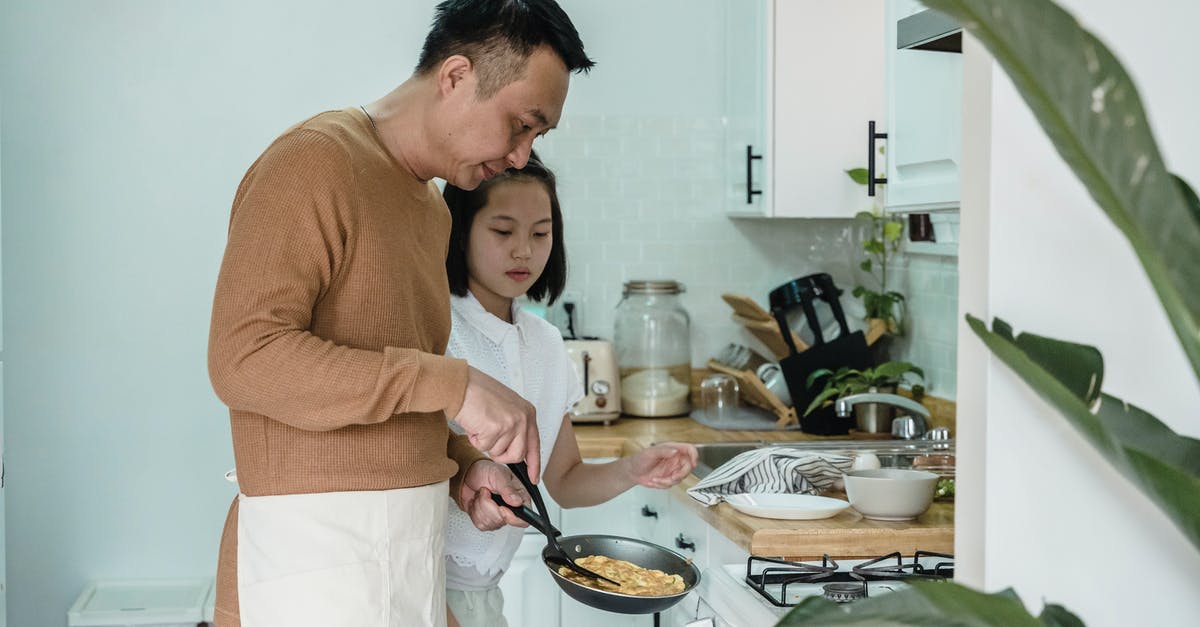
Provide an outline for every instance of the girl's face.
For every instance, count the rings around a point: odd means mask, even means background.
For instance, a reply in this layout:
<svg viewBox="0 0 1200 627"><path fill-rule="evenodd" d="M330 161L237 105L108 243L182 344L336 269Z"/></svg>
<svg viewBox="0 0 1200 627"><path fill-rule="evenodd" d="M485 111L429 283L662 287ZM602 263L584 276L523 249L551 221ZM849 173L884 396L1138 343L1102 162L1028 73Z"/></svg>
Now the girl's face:
<svg viewBox="0 0 1200 627"><path fill-rule="evenodd" d="M550 195L542 182L530 180L515 180L500 183L489 190L486 204L476 214L469 233L467 257L468 287L487 311L511 323L511 300L526 292L541 275L549 258L553 243Z"/></svg>

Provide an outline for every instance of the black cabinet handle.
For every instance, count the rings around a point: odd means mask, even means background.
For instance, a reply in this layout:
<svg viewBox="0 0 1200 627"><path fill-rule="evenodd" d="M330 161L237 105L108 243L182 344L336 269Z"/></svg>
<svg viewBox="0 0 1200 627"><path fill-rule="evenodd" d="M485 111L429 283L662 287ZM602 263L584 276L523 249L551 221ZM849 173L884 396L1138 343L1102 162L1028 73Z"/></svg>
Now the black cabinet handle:
<svg viewBox="0 0 1200 627"><path fill-rule="evenodd" d="M762 194L762 190L757 190L753 189L752 165L753 160L762 160L762 155L755 155L753 154L751 145L746 145L746 187L747 191L746 204L752 204L753 196Z"/></svg>
<svg viewBox="0 0 1200 627"><path fill-rule="evenodd" d="M682 549L690 550L695 552L695 543L686 541L682 533L680 533L675 540L675 544L677 548Z"/></svg>
<svg viewBox="0 0 1200 627"><path fill-rule="evenodd" d="M649 517L658 518L658 514L655 510L650 509L648 505L644 505L641 509L641 515L644 517Z"/></svg>
<svg viewBox="0 0 1200 627"><path fill-rule="evenodd" d="M887 177L876 178L875 173L876 172L875 149L877 140L882 139L887 139L887 133L879 133L875 132L876 124L872 119L868 124L868 149L867 172L867 182L868 196L875 196L875 184L887 184Z"/></svg>

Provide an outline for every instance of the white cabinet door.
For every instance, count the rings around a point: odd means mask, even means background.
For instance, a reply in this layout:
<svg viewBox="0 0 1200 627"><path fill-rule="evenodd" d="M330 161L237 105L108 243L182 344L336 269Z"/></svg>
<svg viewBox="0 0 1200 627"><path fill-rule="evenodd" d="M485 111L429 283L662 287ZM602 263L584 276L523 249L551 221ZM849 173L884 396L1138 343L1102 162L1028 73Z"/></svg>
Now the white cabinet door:
<svg viewBox="0 0 1200 627"><path fill-rule="evenodd" d="M766 155L771 152L768 124L770 117L770 76L774 55L770 54L773 31L771 27L774 2L767 0L725 0L722 6L725 37L724 97L725 131L726 212L732 216L761 217L770 215L771 196L767 178Z"/></svg>
<svg viewBox="0 0 1200 627"><path fill-rule="evenodd" d="M726 145L728 180L726 209L729 216L804 217L850 217L870 204L863 191L844 171L865 166L868 154L867 129L871 119L883 126L884 108L884 0L726 0ZM748 189L763 192L748 197ZM752 155L761 155L762 159L746 160Z"/></svg>
<svg viewBox="0 0 1200 627"><path fill-rule="evenodd" d="M546 544L545 537L539 533L526 533L509 569L501 580L500 587L504 596L504 613L509 625L527 627L560 627L560 599L564 596L542 562L541 554Z"/></svg>
<svg viewBox="0 0 1200 627"><path fill-rule="evenodd" d="M559 528L565 536L596 534L636 537L640 520L640 493L634 488L605 503L591 507L571 509L563 509L561 514L562 524ZM590 607L561 594L561 624L570 627L604 627L616 624L652 624L652 618L635 616L626 617Z"/></svg>
<svg viewBox="0 0 1200 627"><path fill-rule="evenodd" d="M960 198L959 173L961 159L962 53L897 48L897 28L900 20L923 10L923 6L914 0L889 0L887 18L887 92L888 114L886 209L892 212L932 211L958 208Z"/></svg>
<svg viewBox="0 0 1200 627"><path fill-rule="evenodd" d="M868 155L867 128L872 119L881 127L884 122L884 0L777 0L775 4L774 40L773 115L774 160L770 168L774 217L850 217L870 206L863 187L851 180L845 170L866 167Z"/></svg>

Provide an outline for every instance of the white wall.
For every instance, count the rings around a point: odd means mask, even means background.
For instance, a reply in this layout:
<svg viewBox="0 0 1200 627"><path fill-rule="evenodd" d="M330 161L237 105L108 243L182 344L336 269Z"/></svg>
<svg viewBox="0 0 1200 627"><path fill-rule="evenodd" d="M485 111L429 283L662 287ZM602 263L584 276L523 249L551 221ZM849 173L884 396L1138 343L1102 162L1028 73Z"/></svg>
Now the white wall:
<svg viewBox="0 0 1200 627"><path fill-rule="evenodd" d="M960 398L982 399L983 414L960 414L960 459L984 456L984 466L961 483L960 491L983 490L984 498L959 502L960 550L967 539L984 538L984 562L963 569L975 582L993 590L1013 585L1031 607L1055 601L1077 612L1089 625L1195 625L1200 618L1200 554L1149 501L1125 480L1054 411L999 362L965 345L979 346L974 334L960 333ZM990 119L976 120L975 132L990 130L991 152L966 161L964 178L976 186L964 201L962 285L987 285L986 294L964 288L963 309L982 317L1001 316L1021 330L1097 345L1106 359L1105 391L1145 408L1183 435L1200 435L1200 387L1140 266L1127 243L1056 153L998 65L992 70ZM1194 184L1200 181L1200 122L1194 112L1200 104L1200 85L1180 75L1200 53L1192 28L1200 19L1200 5L1160 0L1134 5L1116 0L1069 0L1064 3L1117 54L1136 81L1169 167ZM969 238L984 237L980 247L968 248Z"/></svg>
<svg viewBox="0 0 1200 627"><path fill-rule="evenodd" d="M0 85L3 89L3 285L6 393L8 612L12 626L65 625L65 612L88 578L211 576L215 570L217 539L233 489L221 476L233 464L225 409L210 390L204 361L211 300L234 188L248 164L283 128L316 111L371 101L408 77L434 6L434 1L169 2L51 0L0 3ZM617 110L633 115L674 110L684 115L712 115L719 105L719 77L707 70L721 55L701 33L716 28L714 1L599 2L565 1L598 65L592 76L575 79L565 116ZM646 55L631 43L654 41L658 51Z"/></svg>
<svg viewBox="0 0 1200 627"><path fill-rule="evenodd" d="M247 166L282 129L313 112L372 101L409 75L435 1L309 0L287 3L219 1L177 2L48 0L0 2L0 87L3 91L3 291L6 386L4 435L8 454L7 545L10 625L63 625L65 610L89 578L212 576L219 530L234 489L220 477L232 464L226 411L210 390L204 361L211 299L234 188ZM767 290L792 277L830 270L845 288L857 283L855 236L848 221L728 221L715 203L723 176L714 172L722 101L720 0L563 0L598 65L591 75L574 79L561 126L541 147L562 173L572 264L571 288L582 293L590 332L608 335L621 281L647 270L687 282L700 362L737 334L719 293L741 290L765 301ZM953 262L915 260L909 299L930 290L929 317L953 313ZM953 396L952 370L939 361L945 385L932 391ZM952 334L938 345L943 353L954 350Z"/></svg>

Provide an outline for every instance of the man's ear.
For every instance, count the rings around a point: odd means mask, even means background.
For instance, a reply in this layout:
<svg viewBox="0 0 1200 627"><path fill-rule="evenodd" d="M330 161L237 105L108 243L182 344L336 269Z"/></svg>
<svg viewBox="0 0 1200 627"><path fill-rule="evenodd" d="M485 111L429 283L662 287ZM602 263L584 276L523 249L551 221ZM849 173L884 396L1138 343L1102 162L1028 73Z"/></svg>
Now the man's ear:
<svg viewBox="0 0 1200 627"><path fill-rule="evenodd" d="M462 55L452 55L442 62L438 74L438 82L439 90L444 97L457 89L461 89L464 85L472 83L474 78L474 66L468 58Z"/></svg>

